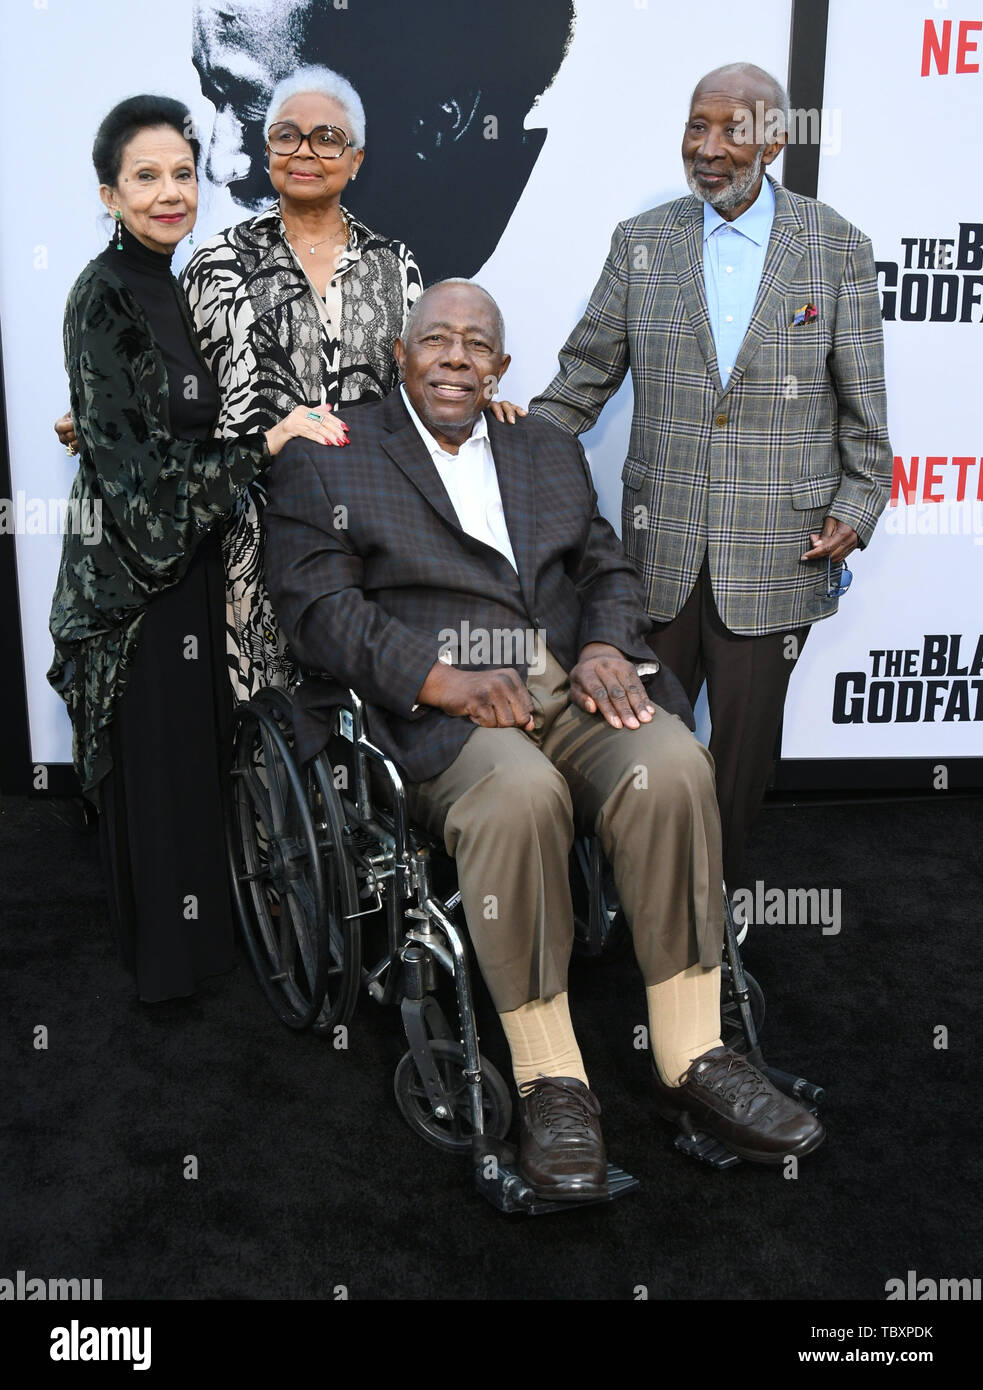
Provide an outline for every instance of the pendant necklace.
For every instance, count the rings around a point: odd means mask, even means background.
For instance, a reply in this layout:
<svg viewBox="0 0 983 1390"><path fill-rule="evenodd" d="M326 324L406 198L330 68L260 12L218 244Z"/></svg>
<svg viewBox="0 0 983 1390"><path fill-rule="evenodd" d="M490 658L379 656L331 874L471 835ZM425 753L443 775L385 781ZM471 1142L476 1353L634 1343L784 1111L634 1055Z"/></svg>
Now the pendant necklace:
<svg viewBox="0 0 983 1390"><path fill-rule="evenodd" d="M343 211L341 211L342 221L342 228L337 230L333 233L320 241L309 244L309 254L314 255L316 248L334 239L337 235L338 230L344 230L346 237L346 245L350 238L351 232L349 220ZM295 234L289 232L283 223L288 236L292 239L298 239L302 241L307 241L307 238L300 238Z"/></svg>

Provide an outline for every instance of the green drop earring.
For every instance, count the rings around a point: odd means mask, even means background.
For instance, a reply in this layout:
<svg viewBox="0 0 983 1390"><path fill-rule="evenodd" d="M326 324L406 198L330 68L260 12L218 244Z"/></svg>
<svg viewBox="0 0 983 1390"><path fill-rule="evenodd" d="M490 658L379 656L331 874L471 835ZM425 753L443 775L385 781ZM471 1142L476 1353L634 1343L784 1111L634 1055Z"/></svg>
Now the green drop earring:
<svg viewBox="0 0 983 1390"><path fill-rule="evenodd" d="M118 252L124 249L121 237L122 219L122 213L118 210L114 210L114 216L117 226L117 237L115 245Z"/></svg>

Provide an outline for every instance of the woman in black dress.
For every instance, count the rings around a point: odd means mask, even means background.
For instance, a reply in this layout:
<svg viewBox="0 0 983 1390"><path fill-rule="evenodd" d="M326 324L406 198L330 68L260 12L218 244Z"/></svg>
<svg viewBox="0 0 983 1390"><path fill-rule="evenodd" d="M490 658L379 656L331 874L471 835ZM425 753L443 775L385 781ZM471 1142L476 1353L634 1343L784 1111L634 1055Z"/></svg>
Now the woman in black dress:
<svg viewBox="0 0 983 1390"><path fill-rule="evenodd" d="M187 108L166 98L142 96L119 103L101 124L92 152L102 199L114 218L114 240L82 272L68 296L63 337L80 466L70 496L97 523L91 534L66 533L50 623L56 653L48 678L66 700L72 720L74 759L85 793L98 807L113 929L144 1001L192 994L200 980L233 965L233 932L223 842L223 749L230 694L224 664L224 572L215 526L289 438L300 435L324 443L344 442L343 429L322 406L298 406L270 430L230 441L211 439L219 408L217 388L199 352L183 297L169 269L173 250L195 225L199 148Z"/></svg>

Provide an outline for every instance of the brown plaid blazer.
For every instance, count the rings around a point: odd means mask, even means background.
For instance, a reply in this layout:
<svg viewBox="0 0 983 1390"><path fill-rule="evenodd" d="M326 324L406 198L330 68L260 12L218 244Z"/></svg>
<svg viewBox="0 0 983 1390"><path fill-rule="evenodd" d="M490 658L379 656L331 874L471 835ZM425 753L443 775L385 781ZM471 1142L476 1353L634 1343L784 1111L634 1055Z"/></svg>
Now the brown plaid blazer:
<svg viewBox="0 0 983 1390"><path fill-rule="evenodd" d="M449 766L475 727L469 720L414 705L425 678L447 643L447 631L476 633L539 632L564 670L572 669L585 643L604 640L637 662L654 660L640 584L614 531L599 514L586 456L570 433L531 417L508 427L487 416L490 441L519 575L500 552L463 532L445 487L397 391L383 401L345 411L352 443L339 449L294 439L277 455L270 477L265 565L268 588L291 650L303 667L355 689L368 705L370 734L412 782L428 780ZM298 754L304 760L324 744L337 691L326 680L305 678L298 691ZM693 728L691 711L679 684L664 665L646 684L652 698ZM460 645L455 663L464 668L511 665L524 677L528 663L501 660L501 650Z"/></svg>
<svg viewBox="0 0 983 1390"><path fill-rule="evenodd" d="M622 540L647 589L649 615L664 622L678 615L708 554L714 596L724 624L736 634L755 635L789 629L830 615L838 604L825 598L826 564L799 560L828 514L851 525L866 546L888 496L893 458L887 430L881 319L871 241L830 207L772 184L777 205L760 286L747 333L728 383L721 384L703 286L703 205L694 195L678 199L618 224L606 263L583 316L560 353L560 370L545 392L532 402L531 411L577 434L589 428L630 369L634 391L634 414L623 480ZM819 313L810 322L793 326L795 312L810 303Z"/></svg>

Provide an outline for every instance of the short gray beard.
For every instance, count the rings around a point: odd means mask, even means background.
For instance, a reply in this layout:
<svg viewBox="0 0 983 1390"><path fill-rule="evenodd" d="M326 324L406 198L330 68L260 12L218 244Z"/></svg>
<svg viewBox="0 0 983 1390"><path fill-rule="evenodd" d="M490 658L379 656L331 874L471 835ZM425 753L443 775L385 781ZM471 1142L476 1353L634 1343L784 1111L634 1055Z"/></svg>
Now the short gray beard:
<svg viewBox="0 0 983 1390"><path fill-rule="evenodd" d="M732 182L712 195L706 194L699 187L693 171L693 160L687 162L685 166L686 181L692 194L718 211L729 210L746 202L763 168L763 149L758 148L753 163L742 173L737 175Z"/></svg>

